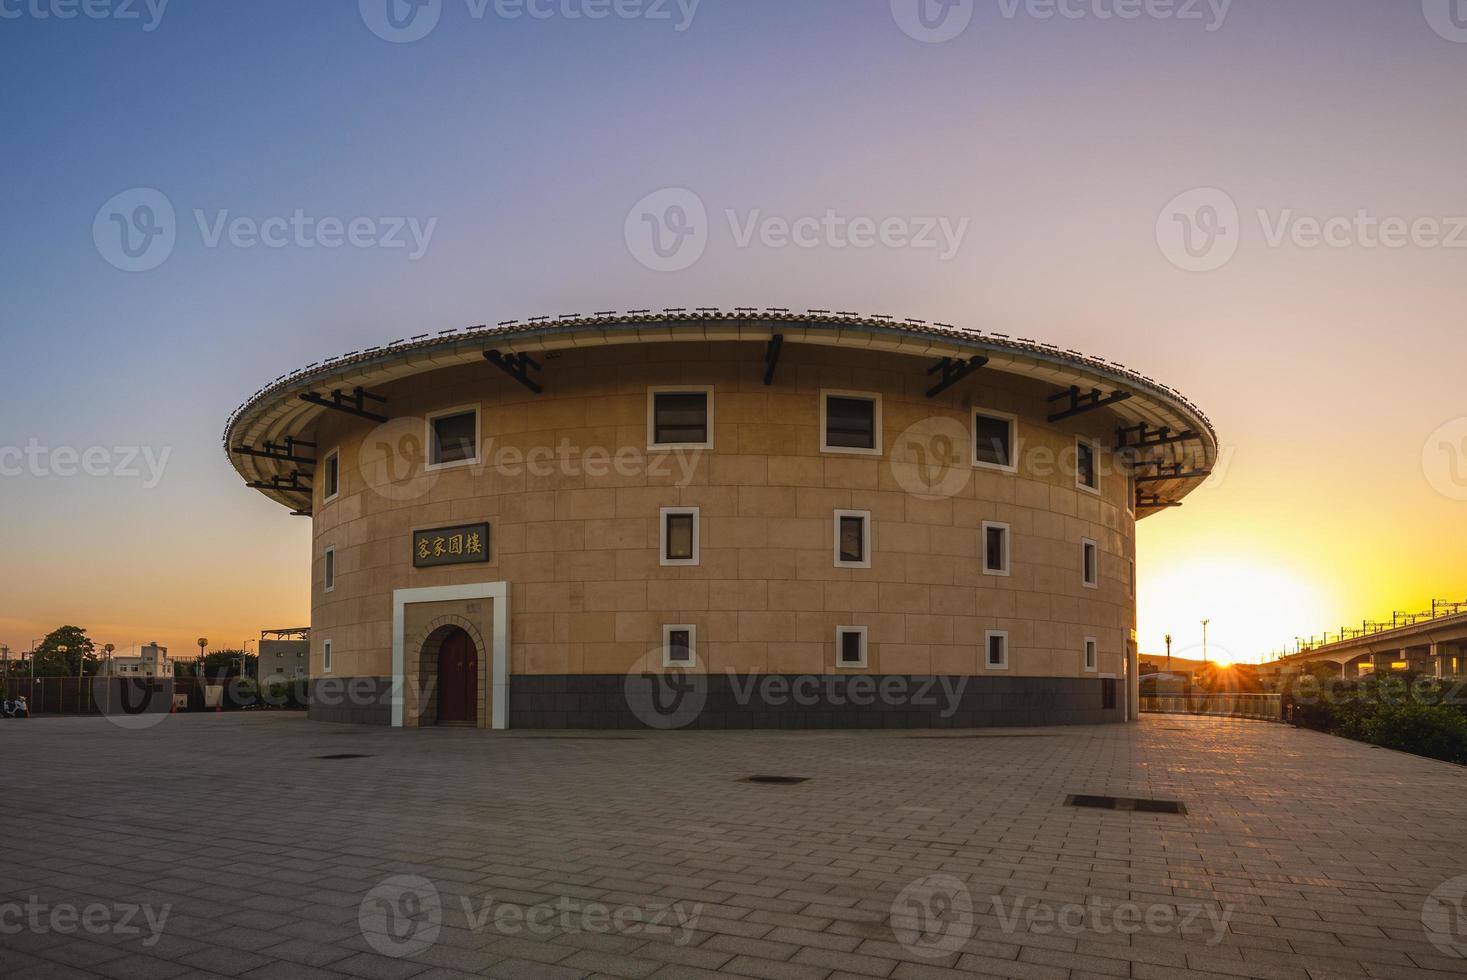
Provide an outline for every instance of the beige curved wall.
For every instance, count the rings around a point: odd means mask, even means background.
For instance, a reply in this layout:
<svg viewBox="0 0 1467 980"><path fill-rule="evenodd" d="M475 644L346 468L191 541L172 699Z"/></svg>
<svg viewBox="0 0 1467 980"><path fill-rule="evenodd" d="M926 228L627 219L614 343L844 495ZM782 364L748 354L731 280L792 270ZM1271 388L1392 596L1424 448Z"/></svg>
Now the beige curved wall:
<svg viewBox="0 0 1467 980"><path fill-rule="evenodd" d="M1073 453L1076 434L1113 444L1115 421L1106 410L1050 425L1052 388L984 369L931 401L926 360L844 349L786 345L773 386L763 386L763 345L659 343L569 351L546 362L538 398L489 364L449 368L385 387L387 427L329 412L317 428L318 455L340 451L341 493L326 503L317 479L314 525L312 677L322 677L322 641L332 640L334 677L390 675L393 590L492 581L511 582L510 674L620 674L660 644L662 624L697 624L699 670L834 674L836 625L869 627L868 673L1084 677L1084 637L1099 640L1099 674L1119 675L1133 619L1134 518L1127 512L1127 479L1105 455L1099 496L1076 488ZM968 467L970 480L951 498L922 499L904 490L889 459L900 434L930 416L947 417L970 433L974 406L1018 414L1021 464L1016 475ZM658 384L714 386L714 447L694 457L647 451L647 389ZM820 452L820 389L881 392L884 454L880 458ZM480 406L482 464L425 474L420 459L425 416L442 408ZM491 564L414 570L410 552L412 530L479 521L492 524ZM658 561L658 510L672 505L701 508L701 565L663 568ZM604 475L586 475L580 454L545 475L503 472L493 464L496 452L562 446L622 453ZM874 515L871 569L834 568L832 519L836 509L867 510ZM986 519L1012 525L1013 559L1009 578L982 574L979 530ZM984 631L1010 632L1009 671L985 671L982 654ZM1100 588L1082 585L1081 542L1086 537L1100 545ZM336 549L337 587L323 592L324 551ZM391 447L399 480L387 473L383 446Z"/></svg>

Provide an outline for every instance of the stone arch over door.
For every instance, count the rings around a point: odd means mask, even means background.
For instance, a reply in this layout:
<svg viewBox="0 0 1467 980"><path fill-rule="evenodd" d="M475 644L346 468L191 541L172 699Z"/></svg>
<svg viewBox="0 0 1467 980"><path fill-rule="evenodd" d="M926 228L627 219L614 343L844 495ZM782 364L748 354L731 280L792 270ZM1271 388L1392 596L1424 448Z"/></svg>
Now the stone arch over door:
<svg viewBox="0 0 1467 980"><path fill-rule="evenodd" d="M462 630L477 649L478 657L478 674L476 684L479 727L486 727L491 686L488 682L492 652L478 626L471 619L455 614L444 614L436 617L404 640L406 658L405 724L415 727L431 726L437 723L440 686L438 676L438 655L443 641L457 630Z"/></svg>

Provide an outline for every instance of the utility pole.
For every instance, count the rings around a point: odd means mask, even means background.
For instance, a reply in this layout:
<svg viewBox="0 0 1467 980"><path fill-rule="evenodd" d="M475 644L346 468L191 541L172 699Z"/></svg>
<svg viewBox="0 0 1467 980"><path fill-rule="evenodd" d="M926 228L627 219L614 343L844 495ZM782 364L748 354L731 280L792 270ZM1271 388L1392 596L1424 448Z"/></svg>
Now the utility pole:
<svg viewBox="0 0 1467 980"><path fill-rule="evenodd" d="M1201 620L1202 632L1202 643L1203 663L1204 669L1208 664L1207 641L1207 628L1211 619L1205 618Z"/></svg>
<svg viewBox="0 0 1467 980"><path fill-rule="evenodd" d="M1166 667L1168 673L1171 672L1172 645L1173 639L1172 635L1169 633L1165 635L1165 640L1167 652Z"/></svg>

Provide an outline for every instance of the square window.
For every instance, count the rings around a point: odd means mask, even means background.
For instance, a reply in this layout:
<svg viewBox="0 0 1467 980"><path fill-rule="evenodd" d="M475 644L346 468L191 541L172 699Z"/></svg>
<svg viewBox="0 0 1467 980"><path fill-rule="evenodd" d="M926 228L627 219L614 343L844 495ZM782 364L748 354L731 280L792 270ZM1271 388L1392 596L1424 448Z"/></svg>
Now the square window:
<svg viewBox="0 0 1467 980"><path fill-rule="evenodd" d="M324 556L324 591L329 593L334 590L336 582L336 551L334 546L330 546L325 549Z"/></svg>
<svg viewBox="0 0 1467 980"><path fill-rule="evenodd" d="M843 626L836 629L837 667L848 668L864 668L868 666L867 647L867 626Z"/></svg>
<svg viewBox="0 0 1467 980"><path fill-rule="evenodd" d="M871 393L821 390L821 452L854 453L876 455L881 452L881 400L879 394Z"/></svg>
<svg viewBox="0 0 1467 980"><path fill-rule="evenodd" d="M323 672L331 672L333 668L333 642L328 639L323 641Z"/></svg>
<svg viewBox="0 0 1467 980"><path fill-rule="evenodd" d="M691 667L696 665L696 626L688 623L678 625L664 625L663 632L664 667Z"/></svg>
<svg viewBox="0 0 1467 980"><path fill-rule="evenodd" d="M324 502L329 502L335 499L340 493L339 468L339 451L333 450L324 458L323 473Z"/></svg>
<svg viewBox="0 0 1467 980"><path fill-rule="evenodd" d="M428 417L428 467L437 467L478 462L478 411L474 408L452 410Z"/></svg>
<svg viewBox="0 0 1467 980"><path fill-rule="evenodd" d="M1095 637L1086 637L1084 641L1084 669L1088 672L1096 672L1098 669L1098 643Z"/></svg>
<svg viewBox="0 0 1467 980"><path fill-rule="evenodd" d="M663 508L660 513L660 563L665 566L694 566L699 564L700 538L699 508Z"/></svg>
<svg viewBox="0 0 1467 980"><path fill-rule="evenodd" d="M1082 568L1083 584L1089 588L1099 588L1098 552L1098 546L1095 541L1085 538L1082 542Z"/></svg>
<svg viewBox="0 0 1467 980"><path fill-rule="evenodd" d="M712 448L712 392L711 388L679 389L654 388L649 390L649 447Z"/></svg>
<svg viewBox="0 0 1467 980"><path fill-rule="evenodd" d="M871 568L871 524L870 513L866 511L836 511L834 515L835 538L834 545L834 563L836 567Z"/></svg>
<svg viewBox="0 0 1467 980"><path fill-rule="evenodd" d="M986 631L985 636L985 665L987 669L998 670L1007 670L1009 665L1008 652L1008 633L1004 631Z"/></svg>
<svg viewBox="0 0 1467 980"><path fill-rule="evenodd" d="M1084 439L1076 439L1077 458L1076 481L1079 488L1094 492L1099 492L1098 451L1094 443Z"/></svg>
<svg viewBox="0 0 1467 980"><path fill-rule="evenodd" d="M974 464L981 467L1001 470L1012 473L1017 471L1015 452L1017 421L1014 416L980 409L974 415Z"/></svg>
<svg viewBox="0 0 1467 980"><path fill-rule="evenodd" d="M982 527L983 541L983 574L1001 576L1010 575L1010 528L1008 524L995 522L984 522Z"/></svg>

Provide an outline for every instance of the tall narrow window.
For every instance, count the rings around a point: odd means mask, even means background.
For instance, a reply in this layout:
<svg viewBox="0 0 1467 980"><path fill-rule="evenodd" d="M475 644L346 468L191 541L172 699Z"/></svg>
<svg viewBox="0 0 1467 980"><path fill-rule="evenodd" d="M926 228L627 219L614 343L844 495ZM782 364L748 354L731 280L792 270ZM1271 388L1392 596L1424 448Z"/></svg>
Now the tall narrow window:
<svg viewBox="0 0 1467 980"><path fill-rule="evenodd" d="M1011 473L1017 470L1015 452L1017 421L1014 416L986 410L978 410L974 417L975 444L974 449L974 465L981 467L1000 470Z"/></svg>
<svg viewBox="0 0 1467 980"><path fill-rule="evenodd" d="M663 626L664 667L691 667L696 665L696 626L689 624Z"/></svg>
<svg viewBox="0 0 1467 980"><path fill-rule="evenodd" d="M1136 512L1136 508L1138 489L1138 484L1137 477L1134 471L1128 471L1127 476L1126 505L1128 514L1134 516Z"/></svg>
<svg viewBox="0 0 1467 980"><path fill-rule="evenodd" d="M821 410L822 452L877 454L881 453L881 402L879 394L869 393L821 390Z"/></svg>
<svg viewBox="0 0 1467 980"><path fill-rule="evenodd" d="M334 546L330 546L325 549L324 556L324 571L323 578L324 592L333 592L336 584L336 550Z"/></svg>
<svg viewBox="0 0 1467 980"><path fill-rule="evenodd" d="M322 652L323 650L322 666L323 672L328 673L333 670L333 640L327 639L323 641Z"/></svg>
<svg viewBox="0 0 1467 980"><path fill-rule="evenodd" d="M836 629L837 666L847 668L864 668L868 666L867 643L867 626L843 626Z"/></svg>
<svg viewBox="0 0 1467 980"><path fill-rule="evenodd" d="M1082 568L1083 584L1088 588L1098 588L1099 584L1098 551L1098 546L1095 541L1085 538L1082 542Z"/></svg>
<svg viewBox="0 0 1467 980"><path fill-rule="evenodd" d="M1098 453L1096 445L1092 442L1084 439L1076 439L1077 459L1076 482L1080 488L1095 492L1099 491Z"/></svg>
<svg viewBox="0 0 1467 980"><path fill-rule="evenodd" d="M686 389L655 388L649 390L649 448L712 448L713 416L713 396L711 387Z"/></svg>
<svg viewBox="0 0 1467 980"><path fill-rule="evenodd" d="M474 408L451 410L429 416L427 423L428 467L438 467L477 462L478 456L478 410Z"/></svg>
<svg viewBox="0 0 1467 980"><path fill-rule="evenodd" d="M986 631L985 636L985 665L987 669L998 670L1007 670L1009 665L1008 642L1008 633L1004 631Z"/></svg>
<svg viewBox="0 0 1467 980"><path fill-rule="evenodd" d="M663 508L660 513L660 561L663 566L693 566L699 564L700 537L698 508Z"/></svg>
<svg viewBox="0 0 1467 980"><path fill-rule="evenodd" d="M333 450L324 457L323 474L324 501L329 503L338 497L340 490L339 451Z"/></svg>
<svg viewBox="0 0 1467 980"><path fill-rule="evenodd" d="M871 568L871 517L868 511L836 511L834 515L835 543L834 563L836 567Z"/></svg>
<svg viewBox="0 0 1467 980"><path fill-rule="evenodd" d="M1098 643L1095 637L1086 637L1084 641L1084 669L1088 672L1096 672L1098 669Z"/></svg>
<svg viewBox="0 0 1467 980"><path fill-rule="evenodd" d="M989 522L985 521L982 526L983 556L983 574L1001 576L1010 575L1010 527L1007 523Z"/></svg>

